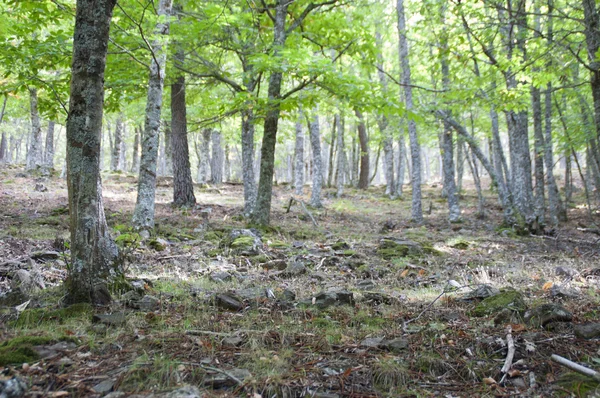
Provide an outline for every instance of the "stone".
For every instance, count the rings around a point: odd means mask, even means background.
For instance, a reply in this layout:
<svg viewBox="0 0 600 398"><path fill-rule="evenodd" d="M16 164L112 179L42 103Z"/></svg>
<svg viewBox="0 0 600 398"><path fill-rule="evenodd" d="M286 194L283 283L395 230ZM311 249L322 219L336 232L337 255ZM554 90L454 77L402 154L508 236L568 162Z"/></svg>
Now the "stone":
<svg viewBox="0 0 600 398"><path fill-rule="evenodd" d="M266 289L259 287L251 287L247 288L241 289L235 291L236 296L243 300L251 301L268 297L267 294Z"/></svg>
<svg viewBox="0 0 600 398"><path fill-rule="evenodd" d="M235 311L241 311L244 307L243 303L236 297L232 294L228 293L222 293L215 296L215 302L218 307L226 310Z"/></svg>
<svg viewBox="0 0 600 398"><path fill-rule="evenodd" d="M160 252L166 250L169 244L165 239L159 238L157 238L150 241L149 240L148 246L156 251Z"/></svg>
<svg viewBox="0 0 600 398"><path fill-rule="evenodd" d="M22 397L28 390L26 382L19 378L15 376L7 380L0 380L0 398L15 398Z"/></svg>
<svg viewBox="0 0 600 398"><path fill-rule="evenodd" d="M261 267L266 270L277 270L282 271L286 269L287 268L287 264L286 260L280 259L274 259L276 260L271 260L261 264Z"/></svg>
<svg viewBox="0 0 600 398"><path fill-rule="evenodd" d="M353 294L354 293L343 290L342 291L338 291L336 292L337 296L337 301L341 304L346 304L354 306L354 299Z"/></svg>
<svg viewBox="0 0 600 398"><path fill-rule="evenodd" d="M573 326L574 333L577 337L585 339L589 339L600 338L600 323L587 323L585 324L577 324Z"/></svg>
<svg viewBox="0 0 600 398"><path fill-rule="evenodd" d="M40 290L39 286L37 284L29 271L22 269L18 269L13 275L11 282L11 287L14 291L18 290L26 296L33 294Z"/></svg>
<svg viewBox="0 0 600 398"><path fill-rule="evenodd" d="M377 337L373 338L365 338L362 342L361 340L360 346L371 348L375 348L379 347L379 346L384 339L385 338L380 337Z"/></svg>
<svg viewBox="0 0 600 398"><path fill-rule="evenodd" d="M95 392L102 394L106 394L112 391L116 382L115 380L110 379L106 379L97 384L93 387L92 387Z"/></svg>
<svg viewBox="0 0 600 398"><path fill-rule="evenodd" d="M213 376L209 376L205 378L204 385L209 386L215 389L236 386L237 382L230 377L220 373L218 373ZM239 369L235 369L227 370L227 373L234 377L243 382L245 380L253 376L247 369Z"/></svg>
<svg viewBox="0 0 600 398"><path fill-rule="evenodd" d="M477 299L483 299L494 296L500 293L500 290L490 285L486 284L483 284L468 292L463 296L463 300L467 301Z"/></svg>
<svg viewBox="0 0 600 398"><path fill-rule="evenodd" d="M95 324L91 326L91 330L95 333L101 335L105 334L107 331L107 326L104 324Z"/></svg>
<svg viewBox="0 0 600 398"><path fill-rule="evenodd" d="M210 277L212 281L217 282L224 282L228 281L232 279L232 275L227 272L223 271L219 271L221 272L216 272L212 273Z"/></svg>
<svg viewBox="0 0 600 398"><path fill-rule="evenodd" d="M313 398L338 398L340 397L339 394L330 393L320 392L316 392L310 397Z"/></svg>
<svg viewBox="0 0 600 398"><path fill-rule="evenodd" d="M198 388L190 385L186 385L168 393L162 394L155 397L166 398L200 398L204 396Z"/></svg>
<svg viewBox="0 0 600 398"><path fill-rule="evenodd" d="M290 301L294 301L296 298L296 294L292 291L288 289L284 289L282 293L283 300Z"/></svg>
<svg viewBox="0 0 600 398"><path fill-rule="evenodd" d="M327 292L322 292L318 294L311 300L309 304L313 304L319 308L324 309L334 305L338 305L345 304L354 305L354 300L352 292L344 291L329 291Z"/></svg>
<svg viewBox="0 0 600 398"><path fill-rule="evenodd" d="M60 255L61 254L55 251L38 251L33 253L30 256L31 259L37 261L49 261L59 259Z"/></svg>
<svg viewBox="0 0 600 398"><path fill-rule="evenodd" d="M160 308L160 303L159 299L151 295L146 295L136 303L137 307L142 311L148 312L155 311Z"/></svg>
<svg viewBox="0 0 600 398"><path fill-rule="evenodd" d="M409 240L390 238L384 238L380 240L379 245L377 249L377 254L381 257L386 260L390 260L394 258L404 257L410 254L420 254L423 252L423 248L419 243Z"/></svg>
<svg viewBox="0 0 600 398"><path fill-rule="evenodd" d="M126 318L124 313L118 312L117 313L107 314L97 314L93 315L92 320L93 323L98 323L103 324L107 326L124 326L126 322Z"/></svg>
<svg viewBox="0 0 600 398"><path fill-rule="evenodd" d="M324 281L328 279L328 278L327 274L320 272L314 272L310 274L310 278L314 279L318 281Z"/></svg>
<svg viewBox="0 0 600 398"><path fill-rule="evenodd" d="M560 266L555 268L555 273L558 277L559 276L571 278L575 276L579 273L578 271L572 268Z"/></svg>
<svg viewBox="0 0 600 398"><path fill-rule="evenodd" d="M36 183L34 189L37 192L47 192L48 190L48 189L44 184L40 183Z"/></svg>
<svg viewBox="0 0 600 398"><path fill-rule="evenodd" d="M241 346L244 342L244 341L245 340L238 336L233 336L231 337L227 337L222 340L222 345L226 347L237 347Z"/></svg>
<svg viewBox="0 0 600 398"><path fill-rule="evenodd" d="M499 326L497 325L517 324L521 322L522 318L521 314L505 307L504 309L500 310L494 318L494 325Z"/></svg>
<svg viewBox="0 0 600 398"><path fill-rule="evenodd" d="M143 398L138 395L131 395L121 391L113 391L106 395L104 395L104 398L126 398L124 397L133 398ZM145 398L147 397L142 397Z"/></svg>
<svg viewBox="0 0 600 398"><path fill-rule="evenodd" d="M375 283L371 280L369 279L367 280L363 280L357 283L356 287L361 290L369 290L374 288L375 287Z"/></svg>
<svg viewBox="0 0 600 398"><path fill-rule="evenodd" d="M505 309L508 309L516 313L521 314L525 312L526 308L526 304L522 296L518 291L511 289L507 289L495 295L486 298L477 305L473 311L473 315L478 316L483 316L495 314Z"/></svg>
<svg viewBox="0 0 600 398"><path fill-rule="evenodd" d="M297 261L289 264L286 269L282 272L282 275L291 277L296 276L298 276L307 272L307 268L306 267L303 263Z"/></svg>
<svg viewBox="0 0 600 398"><path fill-rule="evenodd" d="M391 352L398 353L408 349L409 345L409 340L402 338L397 338L390 340L384 340L379 343L379 348L387 350Z"/></svg>
<svg viewBox="0 0 600 398"><path fill-rule="evenodd" d="M124 304L130 306L134 306L137 301L141 300L141 296L138 292L134 290L131 290L126 292L121 296L120 301Z"/></svg>
<svg viewBox="0 0 600 398"><path fill-rule="evenodd" d="M525 313L524 318L529 325L538 327L542 327L552 322L569 322L572 320L573 314L560 305L551 303L549 304L543 304L529 310Z"/></svg>
<svg viewBox="0 0 600 398"><path fill-rule="evenodd" d="M392 305L395 300L393 297L387 294L380 292L365 292L364 295L364 299L371 302L376 304L380 304L382 303L388 305Z"/></svg>
<svg viewBox="0 0 600 398"><path fill-rule="evenodd" d="M572 288L565 286L557 284L555 284L551 287L550 292L551 296L555 298L575 298L579 297L579 292L576 290Z"/></svg>
<svg viewBox="0 0 600 398"><path fill-rule="evenodd" d="M258 232L251 229L236 229L231 231L226 240L226 243L233 253L239 255L256 255L260 253L263 244Z"/></svg>

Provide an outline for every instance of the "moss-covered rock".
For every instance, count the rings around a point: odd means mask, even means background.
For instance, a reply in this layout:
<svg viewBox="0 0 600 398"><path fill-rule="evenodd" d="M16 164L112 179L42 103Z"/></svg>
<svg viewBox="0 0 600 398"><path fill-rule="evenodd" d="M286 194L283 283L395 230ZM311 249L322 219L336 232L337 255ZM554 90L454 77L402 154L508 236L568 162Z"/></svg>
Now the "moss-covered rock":
<svg viewBox="0 0 600 398"><path fill-rule="evenodd" d="M61 323L66 320L80 317L84 318L88 318L93 311L93 307L87 303L78 303L68 307L51 310L44 308L27 309L22 312L17 320L13 322L15 327L32 327L43 323L54 322Z"/></svg>
<svg viewBox="0 0 600 398"><path fill-rule="evenodd" d="M381 257L386 260L390 260L394 258L405 257L411 254L421 254L423 251L423 247L418 243L413 241L407 240L399 240L393 239L385 238L380 241L379 246L377 250L377 254Z"/></svg>
<svg viewBox="0 0 600 398"><path fill-rule="evenodd" d="M46 344L50 343L54 341L51 337L45 336L21 336L4 342L0 346L0 366L4 366L14 364L30 363L39 359L39 355L33 348L34 346Z"/></svg>
<svg viewBox="0 0 600 398"><path fill-rule="evenodd" d="M526 304L520 292L512 289L506 289L495 295L485 299L478 304L472 312L473 316L485 316L495 314L505 309L508 309L515 313L522 315L527 308Z"/></svg>

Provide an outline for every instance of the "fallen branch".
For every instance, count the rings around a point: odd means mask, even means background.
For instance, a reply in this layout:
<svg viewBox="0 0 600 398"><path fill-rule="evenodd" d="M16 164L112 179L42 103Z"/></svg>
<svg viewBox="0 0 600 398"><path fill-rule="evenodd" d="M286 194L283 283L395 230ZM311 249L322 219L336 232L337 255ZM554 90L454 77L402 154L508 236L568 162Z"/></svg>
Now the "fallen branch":
<svg viewBox="0 0 600 398"><path fill-rule="evenodd" d="M594 233L592 234L600 235L600 229L596 228L577 228L577 230L586 233Z"/></svg>
<svg viewBox="0 0 600 398"><path fill-rule="evenodd" d="M501 370L501 372L505 374L508 373L512 366L513 358L514 358L515 350L514 340L512 336L512 330L511 326L508 326L506 340L507 340L508 352L503 366Z"/></svg>
<svg viewBox="0 0 600 398"><path fill-rule="evenodd" d="M600 382L600 373L592 369L585 367L567 359L558 355L554 354L551 356L551 360L576 372L586 376L590 377L599 382Z"/></svg>
<svg viewBox="0 0 600 398"><path fill-rule="evenodd" d="M315 227L318 227L318 225L312 214L311 214L306 205L305 202L292 196L291 196L285 213L289 213L294 201L300 203L305 213L308 215L312 222Z"/></svg>

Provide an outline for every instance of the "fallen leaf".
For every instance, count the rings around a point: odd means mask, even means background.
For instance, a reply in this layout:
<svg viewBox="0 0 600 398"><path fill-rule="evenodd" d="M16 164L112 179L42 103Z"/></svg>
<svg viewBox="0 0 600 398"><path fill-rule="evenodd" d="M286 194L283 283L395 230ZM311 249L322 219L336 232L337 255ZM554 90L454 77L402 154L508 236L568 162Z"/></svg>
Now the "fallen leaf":
<svg viewBox="0 0 600 398"><path fill-rule="evenodd" d="M483 382L487 385L494 385L498 383L492 378L488 377L487 377L483 379Z"/></svg>
<svg viewBox="0 0 600 398"><path fill-rule="evenodd" d="M514 377L522 375L521 374L521 372L519 370L515 369L512 369L507 372L510 377Z"/></svg>
<svg viewBox="0 0 600 398"><path fill-rule="evenodd" d="M21 312L25 310L29 304L31 300L29 300L15 307L15 310L19 312Z"/></svg>
<svg viewBox="0 0 600 398"><path fill-rule="evenodd" d="M545 291L547 291L552 288L553 284L553 282L549 281L550 282L546 282L543 286L542 289Z"/></svg>
<svg viewBox="0 0 600 398"><path fill-rule="evenodd" d="M409 269L405 269L400 275L400 277L404 278L408 275L409 271Z"/></svg>

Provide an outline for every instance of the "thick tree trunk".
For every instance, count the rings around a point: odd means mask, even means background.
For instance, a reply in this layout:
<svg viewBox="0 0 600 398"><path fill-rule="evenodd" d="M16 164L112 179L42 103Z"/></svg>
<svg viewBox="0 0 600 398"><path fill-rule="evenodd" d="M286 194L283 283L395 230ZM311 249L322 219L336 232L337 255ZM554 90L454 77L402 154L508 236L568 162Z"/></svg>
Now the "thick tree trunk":
<svg viewBox="0 0 600 398"><path fill-rule="evenodd" d="M370 167L369 157L368 138L364 118L359 109L355 109L355 114L358 119L358 132L360 148L360 171L358 185L358 189L367 189L369 185L369 176L370 178L369 165Z"/></svg>
<svg viewBox="0 0 600 398"><path fill-rule="evenodd" d="M106 223L102 198L99 164L100 148L100 137L102 129L102 111L104 96L103 84L110 23L115 0L78 0L77 4L73 51L69 114L67 121L67 154L71 244L71 261L66 283L67 291L66 303L87 302L98 304L105 304L111 300L107 285L111 278L120 274L121 270L117 263L118 249L111 237Z"/></svg>
<svg viewBox="0 0 600 398"><path fill-rule="evenodd" d="M197 202L194 194L189 157L189 149L187 131L186 98L185 93L185 76L179 75L171 86L171 109L172 151L173 177L173 202L175 206L182 207L191 207ZM182 64L184 55L182 51L178 51L175 56L175 63Z"/></svg>
<svg viewBox="0 0 600 398"><path fill-rule="evenodd" d="M114 140L111 141L112 148L111 159L111 171L115 171L119 170L119 162L121 158L121 151L122 147L121 145L123 134L123 115L119 113L118 119L117 117L114 136Z"/></svg>
<svg viewBox="0 0 600 398"><path fill-rule="evenodd" d="M157 158L158 152L160 119L162 106L166 56L166 46L163 40L157 39L152 43L153 56L150 69L145 117L145 131L143 136L137 199L132 221L133 226L145 232L144 235L149 235L148 231L154 227ZM171 11L171 0L160 0L158 10L159 20L155 28L155 33L166 37L169 33L168 17Z"/></svg>
<svg viewBox="0 0 600 398"><path fill-rule="evenodd" d="M303 115L301 111L298 116L297 120L295 124L295 140L294 163L294 179L293 183L295 195L302 195L303 191L304 179L304 169L305 157L304 153L305 141L305 136L303 128L301 119Z"/></svg>
<svg viewBox="0 0 600 398"><path fill-rule="evenodd" d="M534 172L535 180L534 203L535 215L541 224L545 224L545 195L544 172L544 140L542 120L541 90L534 85L531 85L531 100L533 116L534 144ZM540 6L538 0L534 0L534 37L538 38L541 37ZM539 73L539 68L533 68L533 73Z"/></svg>
<svg viewBox="0 0 600 398"><path fill-rule="evenodd" d="M313 117L309 124L310 139L313 157L312 182L312 189L310 203L311 206L318 208L322 207L321 197L321 193L323 181L323 166L321 150L320 127L317 106L313 110Z"/></svg>
<svg viewBox="0 0 600 398"><path fill-rule="evenodd" d="M414 222L421 223L423 219L421 195L421 171L420 148L418 140L415 120L409 116L408 121L408 130L410 143L411 161L412 165L411 169L412 196L411 215ZM410 113L413 108L412 90L411 81L411 72L410 68L408 43L406 35L406 24L405 17L404 0L397 0L398 31L399 35L399 53L402 75L401 81L404 87L404 101L406 111Z"/></svg>
<svg viewBox="0 0 600 398"><path fill-rule="evenodd" d="M585 34L588 53L588 58L590 62L588 66L591 72L591 77L590 81L594 106L594 116L597 136L600 140L600 63L597 59L597 55L600 49L600 14L596 0L582 0L584 15Z"/></svg>
<svg viewBox="0 0 600 398"><path fill-rule="evenodd" d="M49 120L48 124L48 128L45 143L44 163L44 167L49 171L54 168L54 136L55 122Z"/></svg>
<svg viewBox="0 0 600 398"><path fill-rule="evenodd" d="M138 126L139 127L135 127L135 132L133 148L131 168L130 171L133 173L138 173L139 171L139 166L140 158L139 154L140 138L142 127Z"/></svg>
<svg viewBox="0 0 600 398"><path fill-rule="evenodd" d="M257 193L256 190L256 182L254 170L254 135L255 127L253 110L251 108L247 108L242 111L242 126L241 130L242 140L242 176L244 187L244 212L248 217L252 212L255 202Z"/></svg>
<svg viewBox="0 0 600 398"><path fill-rule="evenodd" d="M221 133L217 130L212 130L211 137L212 145L211 170L211 182L218 185L222 184L223 180L223 169L224 157L222 143L222 137Z"/></svg>
<svg viewBox="0 0 600 398"><path fill-rule="evenodd" d="M339 199L343 195L344 185L344 132L343 123L339 114L335 115L335 122L337 133L337 162L336 185L337 185L336 195Z"/></svg>
<svg viewBox="0 0 600 398"><path fill-rule="evenodd" d="M38 107L38 97L36 88L29 88L30 98L31 133L31 139L28 148L26 164L26 170L29 171L39 170L43 166L42 157L42 135Z"/></svg>

